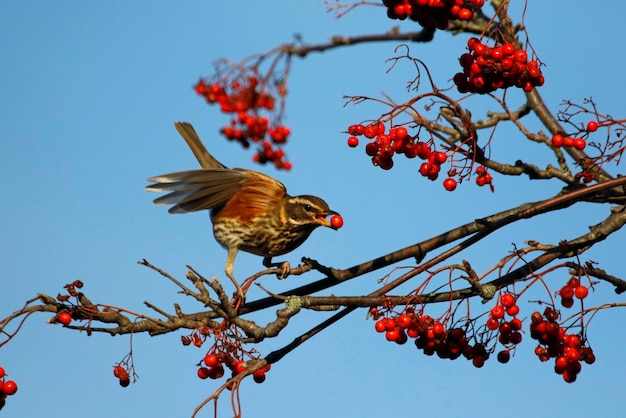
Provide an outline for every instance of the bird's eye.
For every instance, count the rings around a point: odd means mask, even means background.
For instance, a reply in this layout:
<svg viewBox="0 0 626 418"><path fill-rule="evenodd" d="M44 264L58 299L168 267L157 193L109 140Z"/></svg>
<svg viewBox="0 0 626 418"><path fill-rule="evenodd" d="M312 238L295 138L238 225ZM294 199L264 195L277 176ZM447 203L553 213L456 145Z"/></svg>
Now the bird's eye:
<svg viewBox="0 0 626 418"><path fill-rule="evenodd" d="M305 204L304 207L305 211L309 212L313 211L313 207L309 204Z"/></svg>

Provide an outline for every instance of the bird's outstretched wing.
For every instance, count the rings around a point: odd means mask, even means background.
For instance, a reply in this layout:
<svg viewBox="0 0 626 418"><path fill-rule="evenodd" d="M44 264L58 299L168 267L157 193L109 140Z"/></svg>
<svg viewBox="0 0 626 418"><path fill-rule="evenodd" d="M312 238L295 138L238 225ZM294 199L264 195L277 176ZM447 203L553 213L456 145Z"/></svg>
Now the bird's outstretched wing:
<svg viewBox="0 0 626 418"><path fill-rule="evenodd" d="M221 215L236 217L244 221L248 221L257 214L271 211L286 195L286 188L282 183L264 174L254 171L242 169L210 168L184 171L153 177L147 180L154 182L145 189L154 192L170 192L165 195L156 199L154 203L160 205L175 205L168 211L175 214L220 208Z"/></svg>

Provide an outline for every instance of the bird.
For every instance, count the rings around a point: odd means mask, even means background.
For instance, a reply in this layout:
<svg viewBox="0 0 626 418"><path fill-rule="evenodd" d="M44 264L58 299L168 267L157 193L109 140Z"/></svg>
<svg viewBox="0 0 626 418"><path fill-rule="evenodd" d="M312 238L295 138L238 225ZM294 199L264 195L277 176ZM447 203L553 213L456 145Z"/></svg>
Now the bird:
<svg viewBox="0 0 626 418"><path fill-rule="evenodd" d="M208 152L191 124L187 122L176 122L175 127L191 149L202 168L170 173L149 178L150 185L145 188L151 192L167 192L153 201L158 205L174 205L168 210L171 215L208 210L212 222L214 239L227 250L225 273L235 286L237 296L244 300L246 294L234 276L234 262L239 250L263 257L263 265L269 267L282 265L284 276L289 269L289 263L272 263L272 258L286 254L296 249L320 226L337 229L327 218L332 215L340 216L320 197L309 195L290 196L283 183L263 173L243 168L228 168Z"/></svg>

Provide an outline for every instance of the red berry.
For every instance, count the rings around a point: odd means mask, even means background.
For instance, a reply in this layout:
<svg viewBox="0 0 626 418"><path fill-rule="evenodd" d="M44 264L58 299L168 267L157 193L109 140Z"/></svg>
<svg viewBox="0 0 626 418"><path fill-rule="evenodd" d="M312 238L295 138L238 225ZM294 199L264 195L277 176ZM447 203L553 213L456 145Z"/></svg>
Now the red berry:
<svg viewBox="0 0 626 418"><path fill-rule="evenodd" d="M385 329L387 331L395 329L397 326L396 320L392 318L386 318L384 319Z"/></svg>
<svg viewBox="0 0 626 418"><path fill-rule="evenodd" d="M265 381L266 377L265 370L263 369L258 369L260 370L256 370L253 374L253 380L257 383L262 383Z"/></svg>
<svg viewBox="0 0 626 418"><path fill-rule="evenodd" d="M209 368L205 367L200 367L197 371L197 373L198 377L202 379L206 379L210 376L210 372Z"/></svg>
<svg viewBox="0 0 626 418"><path fill-rule="evenodd" d="M571 348L567 351L566 356L568 361L571 362L577 362L579 361L581 357L579 349Z"/></svg>
<svg viewBox="0 0 626 418"><path fill-rule="evenodd" d="M399 328L396 328L386 331L386 335L385 336L388 341L392 342L398 340L400 336L400 332Z"/></svg>
<svg viewBox="0 0 626 418"><path fill-rule="evenodd" d="M61 323L64 325L68 325L71 323L72 319L71 315L70 313L66 311L63 311L59 313L58 312L57 317L60 323Z"/></svg>
<svg viewBox="0 0 626 418"><path fill-rule="evenodd" d="M379 319L379 320L375 322L375 330L380 333L385 332L386 330L386 323L384 317L383 319Z"/></svg>
<svg viewBox="0 0 626 418"><path fill-rule="evenodd" d="M439 323L438 321L433 324L433 332L436 337L440 337L441 336L445 333L445 329L444 325L440 322Z"/></svg>
<svg viewBox="0 0 626 418"><path fill-rule="evenodd" d="M597 122L592 120L587 123L587 131L590 132L595 132L598 128L598 124Z"/></svg>
<svg viewBox="0 0 626 418"><path fill-rule="evenodd" d="M371 125L370 125L366 127L365 126L364 133L365 137L369 138L367 139L372 139L377 136L377 129L375 126Z"/></svg>
<svg viewBox="0 0 626 418"><path fill-rule="evenodd" d="M399 141L403 141L407 138L408 134L408 132L406 128L402 126L396 128L391 132L394 136L395 140Z"/></svg>
<svg viewBox="0 0 626 418"><path fill-rule="evenodd" d="M473 357L472 360L473 365L477 368L482 368L484 365L485 361L485 357L481 355L477 355Z"/></svg>
<svg viewBox="0 0 626 418"><path fill-rule="evenodd" d="M398 326L402 329L405 329L409 327L412 323L412 319L410 315L404 314L402 314L398 316L397 321Z"/></svg>
<svg viewBox="0 0 626 418"><path fill-rule="evenodd" d="M224 376L224 369L222 365L220 364L217 365L209 368L210 373L209 376L212 379L218 379Z"/></svg>
<svg viewBox="0 0 626 418"><path fill-rule="evenodd" d="M575 335L570 335L567 344L568 347L573 348L580 348L581 344L580 338L579 336L574 334Z"/></svg>
<svg viewBox="0 0 626 418"><path fill-rule="evenodd" d="M425 162L421 164L419 171L422 176L427 177L428 177L429 174L432 166L434 166L434 164L432 164L429 162Z"/></svg>
<svg viewBox="0 0 626 418"><path fill-rule="evenodd" d="M583 299L587 297L588 293L588 288L582 285L581 285L577 287L576 288L574 292L575 297L579 299Z"/></svg>
<svg viewBox="0 0 626 418"><path fill-rule="evenodd" d="M432 153L432 162L438 165L445 163L447 159L447 155L444 152L438 151Z"/></svg>
<svg viewBox="0 0 626 418"><path fill-rule="evenodd" d="M561 373L566 369L568 364L567 357L563 355L561 355L556 358L555 363L555 369L557 373Z"/></svg>
<svg viewBox="0 0 626 418"><path fill-rule="evenodd" d="M344 222L342 217L341 216L341 215L336 214L331 217L330 225L331 224L332 229L338 229L342 227Z"/></svg>
<svg viewBox="0 0 626 418"><path fill-rule="evenodd" d="M470 50L474 50L475 45L479 43L480 43L480 41L479 39L475 37L468 38L467 45Z"/></svg>
<svg viewBox="0 0 626 418"><path fill-rule="evenodd" d="M120 377L127 373L126 372L122 365L118 365L114 368L113 372L114 376L119 378Z"/></svg>
<svg viewBox="0 0 626 418"><path fill-rule="evenodd" d="M475 43L474 43L472 48L474 52L478 55L481 55L485 53L487 49L487 47L479 41Z"/></svg>
<svg viewBox="0 0 626 418"><path fill-rule="evenodd" d="M499 305L495 305L491 310L491 315L493 318L500 319L504 317L504 314L505 312L503 307Z"/></svg>
<svg viewBox="0 0 626 418"><path fill-rule="evenodd" d="M585 363L589 364L593 364L594 363L596 359L595 355L591 349L592 348L588 348L585 350L584 359Z"/></svg>
<svg viewBox="0 0 626 418"><path fill-rule="evenodd" d="M5 375L5 371L1 366L0 368L0 379L4 377Z"/></svg>
<svg viewBox="0 0 626 418"><path fill-rule="evenodd" d="M517 62L522 63L526 63L528 58L527 52L523 50L519 50L514 53L514 57Z"/></svg>
<svg viewBox="0 0 626 418"><path fill-rule="evenodd" d="M453 178L446 178L443 183L444 188L448 191L453 191L456 189L457 185L457 181Z"/></svg>
<svg viewBox="0 0 626 418"><path fill-rule="evenodd" d="M566 369L563 373L563 379L568 383L574 383L577 377L577 373L575 373L571 371L568 369Z"/></svg>
<svg viewBox="0 0 626 418"><path fill-rule="evenodd" d="M563 146L563 135L559 134L556 134L552 135L552 146L556 148L559 148Z"/></svg>
<svg viewBox="0 0 626 418"><path fill-rule="evenodd" d="M247 365L245 360L239 360L234 363L233 371L237 374L247 370Z"/></svg>
<svg viewBox="0 0 626 418"><path fill-rule="evenodd" d="M471 9L465 8L461 8L458 14L459 19L462 20L471 20L473 16L473 12Z"/></svg>
<svg viewBox="0 0 626 418"><path fill-rule="evenodd" d="M579 278L575 277L572 277L568 280L567 285L573 288L575 288L579 286L580 285L580 281Z"/></svg>
<svg viewBox="0 0 626 418"><path fill-rule="evenodd" d="M514 304L506 308L506 313L510 316L517 316L520 310L519 306L516 304Z"/></svg>
<svg viewBox="0 0 626 418"><path fill-rule="evenodd" d="M499 324L498 320L492 317L490 317L487 319L486 326L489 330L495 330L499 328Z"/></svg>
<svg viewBox="0 0 626 418"><path fill-rule="evenodd" d="M354 136L350 136L347 141L348 145L348 146L353 148L358 146L359 142L358 138Z"/></svg>
<svg viewBox="0 0 626 418"><path fill-rule="evenodd" d="M501 295L500 300L501 305L506 308L515 305L516 301L516 299L514 295L510 293L505 293Z"/></svg>
<svg viewBox="0 0 626 418"><path fill-rule="evenodd" d="M569 308L573 306L574 302L573 298L562 298L561 301L561 305L566 308Z"/></svg>
<svg viewBox="0 0 626 418"><path fill-rule="evenodd" d="M502 45L502 51L505 56L509 56L514 54L515 53L515 49L514 45L510 43L507 43Z"/></svg>
<svg viewBox="0 0 626 418"><path fill-rule="evenodd" d="M498 353L497 358L499 362L505 364L506 362L507 364L510 359L510 351L508 350L503 350Z"/></svg>
<svg viewBox="0 0 626 418"><path fill-rule="evenodd" d="M2 391L7 395L12 395L16 393L18 388L16 383L12 380L7 380L9 381L5 381L3 387Z"/></svg>
<svg viewBox="0 0 626 418"><path fill-rule="evenodd" d="M403 330L399 330L399 334L397 338L394 340L397 344L402 345L406 343L408 339L407 335Z"/></svg>
<svg viewBox="0 0 626 418"><path fill-rule="evenodd" d="M564 285L559 292L559 294L562 298L567 299L571 299L574 295L574 288L568 285Z"/></svg>
<svg viewBox="0 0 626 418"><path fill-rule="evenodd" d="M566 147L570 147L574 146L574 140L572 137L568 136L564 138L564 140L563 145Z"/></svg>
<svg viewBox="0 0 626 418"><path fill-rule="evenodd" d="M420 159L425 160L429 160L431 152L431 151L427 143L421 141L416 143L417 155Z"/></svg>
<svg viewBox="0 0 626 418"><path fill-rule="evenodd" d="M583 150L586 146L586 141L582 138L579 137L574 139L573 144L574 148L578 149L579 150Z"/></svg>
<svg viewBox="0 0 626 418"><path fill-rule="evenodd" d="M511 326L511 328L512 330L517 331L522 329L522 321L518 318L514 318L509 322Z"/></svg>
<svg viewBox="0 0 626 418"><path fill-rule="evenodd" d="M212 367L217 365L218 363L219 365L219 359L217 355L213 353L209 353L205 356L204 361L204 362L207 366Z"/></svg>

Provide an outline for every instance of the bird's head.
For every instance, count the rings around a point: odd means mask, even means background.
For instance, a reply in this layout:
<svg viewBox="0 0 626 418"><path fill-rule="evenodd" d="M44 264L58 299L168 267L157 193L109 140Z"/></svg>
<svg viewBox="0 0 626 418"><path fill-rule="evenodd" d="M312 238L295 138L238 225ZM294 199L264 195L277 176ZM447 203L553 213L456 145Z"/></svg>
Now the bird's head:
<svg viewBox="0 0 626 418"><path fill-rule="evenodd" d="M300 195L302 196L289 197L286 206L286 214L290 222L297 225L307 226L313 229L319 226L328 227L334 229L338 229L341 225L328 219L329 215L333 215L340 218L338 213L330 209L327 203L322 199L318 197L309 195Z"/></svg>

